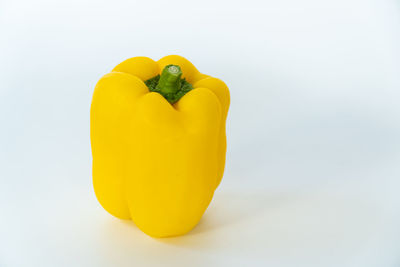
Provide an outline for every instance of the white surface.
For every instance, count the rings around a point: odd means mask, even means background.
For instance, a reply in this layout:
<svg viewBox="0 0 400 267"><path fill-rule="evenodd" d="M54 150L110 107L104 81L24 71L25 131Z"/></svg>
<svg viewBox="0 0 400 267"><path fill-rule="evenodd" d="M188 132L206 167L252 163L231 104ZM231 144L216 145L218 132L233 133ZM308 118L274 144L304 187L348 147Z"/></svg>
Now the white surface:
<svg viewBox="0 0 400 267"><path fill-rule="evenodd" d="M0 4L0 165L0 266L145 266L149 265L178 266L334 266L391 267L400 266L400 181L400 107L398 103L400 98L400 3L393 0L285 1L129 1L19 1L3 0ZM187 57L203 72L223 79L230 86L232 103L228 121L228 147L227 168L223 181L203 219L196 229L184 237L160 240L152 239L141 233L133 224L120 221L107 214L96 201L91 184L91 156L89 138L89 108L94 85L100 77L121 61L129 57L144 55L155 59L174 53Z"/></svg>

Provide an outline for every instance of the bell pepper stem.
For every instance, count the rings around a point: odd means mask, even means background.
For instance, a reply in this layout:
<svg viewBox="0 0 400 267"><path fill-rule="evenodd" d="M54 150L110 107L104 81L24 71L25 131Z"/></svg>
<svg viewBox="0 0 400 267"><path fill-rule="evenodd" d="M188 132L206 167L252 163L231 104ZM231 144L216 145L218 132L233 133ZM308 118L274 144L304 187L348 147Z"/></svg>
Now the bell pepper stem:
<svg viewBox="0 0 400 267"><path fill-rule="evenodd" d="M181 80L182 72L181 68L177 65L173 65L172 64L165 66L160 76L160 78L156 88L161 94L166 95L170 94L174 94L180 89L181 85Z"/></svg>

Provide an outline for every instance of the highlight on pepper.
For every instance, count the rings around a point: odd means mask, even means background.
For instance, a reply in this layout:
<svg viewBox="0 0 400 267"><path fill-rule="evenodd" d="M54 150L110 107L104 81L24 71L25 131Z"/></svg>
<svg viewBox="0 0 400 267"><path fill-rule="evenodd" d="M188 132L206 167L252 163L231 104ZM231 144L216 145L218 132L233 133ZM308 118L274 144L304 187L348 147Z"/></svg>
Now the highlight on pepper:
<svg viewBox="0 0 400 267"><path fill-rule="evenodd" d="M98 200L104 209L117 218L131 220L145 233L153 237L166 237L182 235L190 231L197 225L212 199L213 195L221 180L224 172L226 148L225 126L230 102L229 90L223 81L199 72L190 61L180 56L170 55L155 61L146 57L136 57L128 59L117 65L112 71L101 78L96 85L93 96L90 113L90 132L93 161L92 171L94 191Z"/></svg>

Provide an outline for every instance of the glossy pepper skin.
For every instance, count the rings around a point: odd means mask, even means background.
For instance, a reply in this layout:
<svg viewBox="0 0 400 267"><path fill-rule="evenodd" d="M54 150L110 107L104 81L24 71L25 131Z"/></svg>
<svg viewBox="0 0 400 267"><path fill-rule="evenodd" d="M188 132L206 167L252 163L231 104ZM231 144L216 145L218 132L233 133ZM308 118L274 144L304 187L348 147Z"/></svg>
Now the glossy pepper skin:
<svg viewBox="0 0 400 267"><path fill-rule="evenodd" d="M214 192L223 177L226 149L225 125L230 101L229 91L225 83L218 79L202 74L186 59L172 54L156 61L146 57L134 57L122 62L98 81L93 96L90 114L90 131L93 160L93 181L95 193L99 202L109 213L121 219L131 219L145 233L154 237L165 237L182 235L188 232L196 226L211 201ZM195 87L172 105L158 92L150 92L144 82L160 73L169 64L179 65L183 73L182 77Z"/></svg>

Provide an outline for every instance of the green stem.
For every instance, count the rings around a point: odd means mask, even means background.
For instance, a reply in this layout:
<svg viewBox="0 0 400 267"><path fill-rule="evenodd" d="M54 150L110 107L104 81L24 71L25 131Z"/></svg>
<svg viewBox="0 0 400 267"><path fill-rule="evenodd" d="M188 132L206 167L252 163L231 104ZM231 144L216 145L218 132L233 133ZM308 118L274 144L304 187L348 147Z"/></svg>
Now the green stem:
<svg viewBox="0 0 400 267"><path fill-rule="evenodd" d="M158 75L149 79L144 82L149 89L150 92L156 92L162 95L169 103L174 104L182 97L187 93L193 89L193 86L183 78L181 78L182 74L181 68L176 65L167 65L162 71L161 75Z"/></svg>
<svg viewBox="0 0 400 267"><path fill-rule="evenodd" d="M182 73L181 68L177 65L171 65L173 64L165 66L165 67L162 72L158 83L156 87L156 91L157 89L162 95L166 95L175 94L181 87L181 79Z"/></svg>

